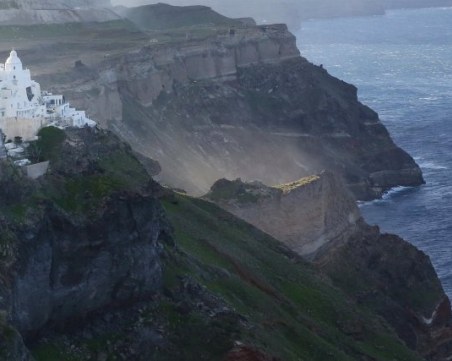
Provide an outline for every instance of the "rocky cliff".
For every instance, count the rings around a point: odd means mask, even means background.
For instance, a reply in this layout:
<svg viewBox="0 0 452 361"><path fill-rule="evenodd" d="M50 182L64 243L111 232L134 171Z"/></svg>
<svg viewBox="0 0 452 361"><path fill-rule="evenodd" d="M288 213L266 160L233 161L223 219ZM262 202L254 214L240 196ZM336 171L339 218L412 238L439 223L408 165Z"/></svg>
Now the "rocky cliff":
<svg viewBox="0 0 452 361"><path fill-rule="evenodd" d="M363 224L344 246L334 250L319 260L319 267L332 278L333 282L358 302L384 317L408 347L418 351L427 360L449 360L452 353L452 321L450 301L444 292L428 256L397 236L379 233L378 227L370 227Z"/></svg>
<svg viewBox="0 0 452 361"><path fill-rule="evenodd" d="M146 297L160 288L162 274L158 241L162 234L169 230L161 207L154 197L159 188L150 178L130 152L129 148L112 135L88 129L63 132L55 128L46 128L41 133L41 139L32 147L37 147L39 155L52 160L52 170L40 182L28 180L17 168L2 160L0 175L2 205L0 224L1 254L1 308L8 316L7 320L23 335L29 336L49 325L57 325L71 318L78 318L98 309L121 304Z"/></svg>
<svg viewBox="0 0 452 361"><path fill-rule="evenodd" d="M320 253L329 252L329 247L337 247L348 240L351 235L355 233L361 220L361 215L355 203L337 177L330 173L326 172L319 175L304 178L296 182L274 187L268 187L260 183L244 183L240 180L230 181L224 179L216 182L212 187L206 198L218 203L221 207L261 229L283 242L293 250L306 258L315 258Z"/></svg>
<svg viewBox="0 0 452 361"><path fill-rule="evenodd" d="M269 187L256 183L244 183L239 180L233 181L221 180L215 183L206 198L277 238L306 259L311 260L319 270L329 276L337 287L343 290L359 304L363 305L385 318L405 343L428 360L447 360L452 352L452 318L450 302L444 291L428 257L407 242L394 235L380 234L378 227L371 227L364 222L353 200L341 183L334 175L326 173L277 187Z"/></svg>
<svg viewBox="0 0 452 361"><path fill-rule="evenodd" d="M66 82L60 86L47 80L48 85L74 99L79 107L87 109L103 125L131 141L136 150L159 161L163 170L159 178L164 183L199 195L207 192L213 182L222 177L260 180L267 184L285 183L327 169L341 174L357 199L370 199L378 197L389 188L399 185L414 186L423 183L421 171L410 156L395 145L375 112L358 102L356 88L332 77L324 69L313 65L299 55L294 36L282 25L266 26L221 27L213 29L175 31L171 41L160 32L150 31L152 44L127 54L115 56L101 62L85 73L78 71L63 77ZM68 78L77 78L76 82L67 82Z"/></svg>
<svg viewBox="0 0 452 361"><path fill-rule="evenodd" d="M298 256L274 239L208 202L174 194L152 181L127 145L108 132L92 129L66 130L45 127L40 133L40 139L28 147L29 156L52 162L49 172L37 180L26 179L20 169L4 160L0 164L0 359L9 361L88 360L225 360L255 359L283 360L301 357L315 361L323 361L329 355L340 355L340 360L348 361L374 356L380 360L389 361L396 357L402 360L419 361L418 355L404 346L382 320L358 305L351 306L347 297L329 284Z"/></svg>
<svg viewBox="0 0 452 361"><path fill-rule="evenodd" d="M0 238L1 242L0 303L0 349L8 360L28 360L27 346L37 361L104 360L221 360L247 356L268 359L348 360L420 360L419 352L440 360L449 358L449 304L427 257L396 237L385 236L357 221L358 228L345 243L330 242L329 252L317 252L317 266L332 278L334 283L280 242L211 203L166 191L152 181L127 146L109 132L86 129L64 133L49 127L30 151L38 159L51 161L51 172L37 181L28 180L13 166L5 161L0 168ZM43 86L65 93L130 142L144 155L155 155L164 161L162 179L201 192L218 175L243 175L281 183L327 167L341 173L357 197L372 198L395 184L419 184L423 178L412 158L395 146L375 113L357 102L356 89L328 75L299 56L293 37L284 26L233 26L175 28L169 31L126 32L115 23L88 27L92 41L88 45L75 27L56 27L60 41L55 44L53 33L43 49L38 42L25 43L27 64L36 64ZM311 183L312 196L304 197L289 185L278 191L309 201L320 220L313 223L312 237L332 231L322 224L333 225L333 236L354 229L354 223L322 210L312 200L317 195L343 214L356 214L351 198L347 203L331 189L323 199L319 188L328 190L335 182ZM161 203L175 231L170 231ZM399 256L406 257L400 269L397 264ZM147 162L149 169L159 168L155 162Z"/></svg>

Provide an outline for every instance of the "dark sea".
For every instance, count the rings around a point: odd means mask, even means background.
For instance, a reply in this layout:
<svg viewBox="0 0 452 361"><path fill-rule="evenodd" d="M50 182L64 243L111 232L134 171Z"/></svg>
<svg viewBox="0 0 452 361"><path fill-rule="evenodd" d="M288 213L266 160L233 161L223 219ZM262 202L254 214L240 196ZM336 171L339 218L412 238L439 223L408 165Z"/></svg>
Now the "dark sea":
<svg viewBox="0 0 452 361"><path fill-rule="evenodd" d="M442 281L447 295L452 296L452 7L431 9L390 11L384 16L309 21L304 23L301 30L296 34L302 54L312 62L323 65L333 75L358 87L360 100L378 112L382 121L387 127L396 143L410 153L421 167L427 184L418 188L398 188L391 191L381 200L359 205L368 223L379 225L384 232L396 233L415 245L429 255Z"/></svg>

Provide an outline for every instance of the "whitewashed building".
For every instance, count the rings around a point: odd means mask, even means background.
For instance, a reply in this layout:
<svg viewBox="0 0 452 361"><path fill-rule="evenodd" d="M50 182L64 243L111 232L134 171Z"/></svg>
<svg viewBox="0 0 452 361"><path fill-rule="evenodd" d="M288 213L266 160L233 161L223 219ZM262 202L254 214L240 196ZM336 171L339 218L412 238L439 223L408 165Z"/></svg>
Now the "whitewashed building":
<svg viewBox="0 0 452 361"><path fill-rule="evenodd" d="M37 132L43 127L51 124L63 127L72 126L77 127L94 126L97 124L87 117L84 111L78 111L73 108L67 103L62 95L52 95L51 93L41 92L41 88L39 84L31 79L30 70L24 68L21 61L18 56L16 51L12 50L5 64L0 64L0 130L4 133L6 140L14 140L15 137L20 137L25 141L35 139Z"/></svg>

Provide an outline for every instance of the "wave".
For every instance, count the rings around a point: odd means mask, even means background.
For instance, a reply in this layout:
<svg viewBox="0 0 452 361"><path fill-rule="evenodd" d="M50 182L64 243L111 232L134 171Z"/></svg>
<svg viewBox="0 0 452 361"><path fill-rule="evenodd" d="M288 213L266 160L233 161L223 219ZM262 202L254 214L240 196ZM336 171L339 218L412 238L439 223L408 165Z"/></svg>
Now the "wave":
<svg viewBox="0 0 452 361"><path fill-rule="evenodd" d="M422 169L437 170L444 170L449 169L448 167L434 162L429 160L426 160L422 157L414 157L414 159L416 162L421 168ZM442 135L443 134L439 135L442 136Z"/></svg>
<svg viewBox="0 0 452 361"><path fill-rule="evenodd" d="M374 204L385 203L390 201L394 198L417 189L417 187L412 187L399 186L392 188L384 193L383 194L381 198L372 200L373 201L358 201L357 203L358 207L368 206Z"/></svg>
<svg viewBox="0 0 452 361"><path fill-rule="evenodd" d="M445 170L449 167L438 164L437 164L433 162L425 161L426 162L421 162L417 164L421 167L421 169L439 170Z"/></svg>
<svg viewBox="0 0 452 361"><path fill-rule="evenodd" d="M392 198L410 191L417 188L414 187L398 186L397 186L384 193L380 199L376 199L371 201L358 201L357 203L358 207L360 207L378 204L387 202L392 200Z"/></svg>
<svg viewBox="0 0 452 361"><path fill-rule="evenodd" d="M441 99L439 97L431 96L429 97L421 97L417 100L427 101L431 102L432 101L436 101Z"/></svg>
<svg viewBox="0 0 452 361"><path fill-rule="evenodd" d="M414 189L414 187L398 186L391 189L385 193L383 194L382 199L383 201L392 198L397 195L410 191Z"/></svg>

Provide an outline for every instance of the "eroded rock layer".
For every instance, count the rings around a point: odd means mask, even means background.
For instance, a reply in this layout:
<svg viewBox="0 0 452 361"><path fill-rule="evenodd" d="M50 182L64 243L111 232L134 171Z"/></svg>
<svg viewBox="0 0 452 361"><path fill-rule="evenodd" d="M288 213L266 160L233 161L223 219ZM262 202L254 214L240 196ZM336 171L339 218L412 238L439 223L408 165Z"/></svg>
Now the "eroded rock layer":
<svg viewBox="0 0 452 361"><path fill-rule="evenodd" d="M224 179L215 183L206 197L237 216L247 221L285 243L293 250L307 258L313 258L320 252L326 252L331 246L336 247L346 241L350 236L356 232L359 222L362 222L360 213L355 203L339 179L330 173L323 173L318 176L311 176L292 183L274 187L268 187L259 183L244 183L240 180L230 181Z"/></svg>
<svg viewBox="0 0 452 361"><path fill-rule="evenodd" d="M66 93L104 125L131 141L136 150L159 161L162 166L160 181L199 195L207 192L213 182L222 177L262 181L267 184L285 183L327 169L339 173L358 199L374 199L393 186L415 186L423 183L421 171L412 158L395 145L375 112L358 102L356 88L329 75L326 70L313 65L299 55L294 36L282 25L254 27L247 26L225 29L202 40L188 39L161 44L157 37L154 44L133 52L104 61L94 72L86 72L86 79L77 74L78 83L58 87L58 91ZM93 82L92 75L98 73L98 78Z"/></svg>

